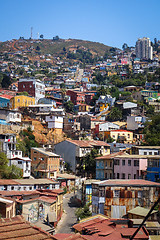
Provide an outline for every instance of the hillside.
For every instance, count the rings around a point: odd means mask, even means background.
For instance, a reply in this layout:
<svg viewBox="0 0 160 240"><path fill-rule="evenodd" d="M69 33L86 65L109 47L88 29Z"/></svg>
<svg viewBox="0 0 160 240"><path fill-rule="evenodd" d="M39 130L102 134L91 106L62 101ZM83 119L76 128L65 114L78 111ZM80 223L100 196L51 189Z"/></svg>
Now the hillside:
<svg viewBox="0 0 160 240"><path fill-rule="evenodd" d="M0 53L9 52L14 52L21 51L25 52L29 54L34 52L38 52L42 54L50 54L54 56L58 56L62 54L65 54L69 52L73 52L73 54L76 50L80 49L84 51L88 51L94 56L102 56L112 48L108 46L101 43L82 40L71 39L63 40L65 39L53 40L47 39L37 40L21 39L17 40L13 40L4 42L0 42Z"/></svg>

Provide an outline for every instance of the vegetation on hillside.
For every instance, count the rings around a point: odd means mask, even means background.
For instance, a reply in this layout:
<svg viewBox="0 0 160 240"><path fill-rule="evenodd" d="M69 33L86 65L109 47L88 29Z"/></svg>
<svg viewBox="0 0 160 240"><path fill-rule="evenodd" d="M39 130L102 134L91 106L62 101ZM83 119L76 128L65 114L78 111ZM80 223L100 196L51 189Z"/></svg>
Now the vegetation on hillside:
<svg viewBox="0 0 160 240"><path fill-rule="evenodd" d="M26 130L22 130L20 133L20 135L21 139L17 140L17 146L16 146L19 151L20 149L23 153L25 157L26 155L30 157L31 148L34 147L39 147L39 145L37 141L36 143L35 136L33 134L32 130L29 128Z"/></svg>
<svg viewBox="0 0 160 240"><path fill-rule="evenodd" d="M14 165L8 166L9 161L8 160L6 154L4 152L0 152L0 179L2 178L11 179L15 179L22 178L22 170L16 166Z"/></svg>
<svg viewBox="0 0 160 240"><path fill-rule="evenodd" d="M144 134L144 143L143 143L144 145L153 146L160 146L160 137L159 139L160 133L160 114L156 114L150 119L152 120L147 121L145 125L144 132L145 136Z"/></svg>

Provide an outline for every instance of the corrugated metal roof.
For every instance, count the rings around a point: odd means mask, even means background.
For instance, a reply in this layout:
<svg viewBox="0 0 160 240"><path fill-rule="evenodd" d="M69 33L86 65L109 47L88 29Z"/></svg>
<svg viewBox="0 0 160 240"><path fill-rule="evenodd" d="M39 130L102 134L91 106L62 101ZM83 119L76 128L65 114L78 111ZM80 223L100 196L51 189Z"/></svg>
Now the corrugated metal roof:
<svg viewBox="0 0 160 240"><path fill-rule="evenodd" d="M144 208L139 206L135 208L134 208L129 211L128 212L128 213L137 215L145 217L148 213L150 210L151 209ZM154 210L153 210L151 214L153 214L157 212L159 212Z"/></svg>
<svg viewBox="0 0 160 240"><path fill-rule="evenodd" d="M160 183L150 181L139 179L129 179L131 180L127 179L109 179L111 180L106 180L98 182L94 182L94 184L105 186L116 186L114 187L119 186L145 186L156 187L160 187Z"/></svg>
<svg viewBox="0 0 160 240"><path fill-rule="evenodd" d="M42 148L32 148L32 149L41 153L48 156L53 157L60 157L60 156L54 153L48 151L44 151L46 150Z"/></svg>

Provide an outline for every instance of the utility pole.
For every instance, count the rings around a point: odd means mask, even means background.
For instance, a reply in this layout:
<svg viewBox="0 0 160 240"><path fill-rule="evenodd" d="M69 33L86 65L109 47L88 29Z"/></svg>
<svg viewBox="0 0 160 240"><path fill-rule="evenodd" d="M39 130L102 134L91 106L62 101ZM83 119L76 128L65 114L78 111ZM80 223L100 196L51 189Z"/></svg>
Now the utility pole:
<svg viewBox="0 0 160 240"><path fill-rule="evenodd" d="M31 40L32 38L33 27L31 27Z"/></svg>
<svg viewBox="0 0 160 240"><path fill-rule="evenodd" d="M134 233L130 238L130 240L133 240L136 235L141 228L145 222L149 217L152 212L158 204L160 201L160 196L158 199L151 208L147 215L146 215L144 219L137 229Z"/></svg>

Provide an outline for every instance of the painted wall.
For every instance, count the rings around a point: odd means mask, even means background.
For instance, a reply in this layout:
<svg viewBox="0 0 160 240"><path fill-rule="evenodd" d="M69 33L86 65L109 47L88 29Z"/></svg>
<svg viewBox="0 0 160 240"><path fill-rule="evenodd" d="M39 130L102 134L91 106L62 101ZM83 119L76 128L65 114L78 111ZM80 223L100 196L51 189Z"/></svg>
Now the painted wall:
<svg viewBox="0 0 160 240"><path fill-rule="evenodd" d="M59 155L63 158L65 162L69 163L70 166L73 172L75 172L76 168L76 148L77 146L67 141L64 141L55 145L55 153Z"/></svg>

